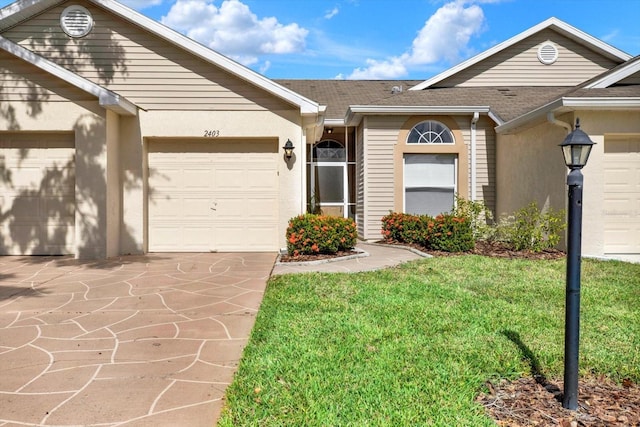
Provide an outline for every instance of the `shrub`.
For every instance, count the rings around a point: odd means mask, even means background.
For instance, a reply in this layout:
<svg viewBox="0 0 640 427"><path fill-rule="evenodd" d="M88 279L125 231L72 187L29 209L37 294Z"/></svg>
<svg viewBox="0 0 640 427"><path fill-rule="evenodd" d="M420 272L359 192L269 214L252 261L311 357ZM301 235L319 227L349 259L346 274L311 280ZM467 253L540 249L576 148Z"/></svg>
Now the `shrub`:
<svg viewBox="0 0 640 427"><path fill-rule="evenodd" d="M492 226L493 222L493 216L491 212L482 201L474 201L463 198L456 195L456 205L452 213L456 216L469 219L474 239L476 240L487 240L491 239L495 231L495 227Z"/></svg>
<svg viewBox="0 0 640 427"><path fill-rule="evenodd" d="M430 234L428 245L431 249L449 252L467 252L474 248L475 244L470 218L459 217L452 214L443 214L437 216L434 220L434 226Z"/></svg>
<svg viewBox="0 0 640 427"><path fill-rule="evenodd" d="M289 255L297 256L303 254L332 254L340 251L352 249L356 245L357 231L355 223L352 219L329 216L310 214L305 214L292 218L289 222L286 234L287 242L287 248Z"/></svg>
<svg viewBox="0 0 640 427"><path fill-rule="evenodd" d="M425 215L413 215L401 213L392 213L382 218L382 234L386 241L414 244L418 244L430 249L452 252L463 252L472 249L475 244L471 227L471 221L467 218L460 217L451 214L441 215L435 218Z"/></svg>
<svg viewBox="0 0 640 427"><path fill-rule="evenodd" d="M561 233L566 226L564 209L556 211L550 208L545 211L540 210L535 202L533 202L514 213L514 215L502 218L496 229L496 237L510 245L515 250L529 250L533 252L539 252L553 248L559 243L561 237Z"/></svg>

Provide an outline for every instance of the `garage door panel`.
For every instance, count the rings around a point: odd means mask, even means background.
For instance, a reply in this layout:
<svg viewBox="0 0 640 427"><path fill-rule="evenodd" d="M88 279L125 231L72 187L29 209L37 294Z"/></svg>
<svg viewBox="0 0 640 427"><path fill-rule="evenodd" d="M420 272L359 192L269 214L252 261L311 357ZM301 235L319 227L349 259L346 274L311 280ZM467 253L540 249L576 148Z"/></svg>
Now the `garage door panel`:
<svg viewBox="0 0 640 427"><path fill-rule="evenodd" d="M182 141L163 142L159 144L152 140L149 144L149 251L272 251L278 249L277 143L268 141L217 141L215 142ZM155 232L158 226L169 222L190 224L190 231L183 227L174 227L173 233Z"/></svg>
<svg viewBox="0 0 640 427"><path fill-rule="evenodd" d="M604 202L605 224L605 253L614 254L640 254L640 137L622 139L618 138L610 138L605 141L604 174L605 198Z"/></svg>
<svg viewBox="0 0 640 427"><path fill-rule="evenodd" d="M3 215L0 221L0 254L23 255L45 255L70 254L74 252L75 227L75 213L74 138L72 133L62 134L49 134L29 132L0 132L0 167L4 172L0 178L0 210Z"/></svg>

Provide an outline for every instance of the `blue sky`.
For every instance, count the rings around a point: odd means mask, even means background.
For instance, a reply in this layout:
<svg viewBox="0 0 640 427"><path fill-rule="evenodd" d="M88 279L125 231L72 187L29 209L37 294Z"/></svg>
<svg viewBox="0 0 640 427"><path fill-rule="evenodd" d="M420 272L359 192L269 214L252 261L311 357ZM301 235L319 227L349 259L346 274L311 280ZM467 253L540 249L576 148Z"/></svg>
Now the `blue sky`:
<svg viewBox="0 0 640 427"><path fill-rule="evenodd" d="M124 3L271 78L351 79L426 79L553 16L634 56L640 54L640 0L123 0ZM9 4L11 0L0 0L0 7Z"/></svg>

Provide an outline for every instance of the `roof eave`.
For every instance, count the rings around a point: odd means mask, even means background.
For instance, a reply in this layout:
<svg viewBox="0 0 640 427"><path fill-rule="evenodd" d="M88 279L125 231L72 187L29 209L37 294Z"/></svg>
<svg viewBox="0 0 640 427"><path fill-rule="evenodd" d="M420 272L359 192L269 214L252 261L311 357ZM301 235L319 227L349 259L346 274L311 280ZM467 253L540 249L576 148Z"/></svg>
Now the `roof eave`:
<svg viewBox="0 0 640 427"><path fill-rule="evenodd" d="M201 44L140 13L112 0L88 0L107 9L126 20L142 27L174 45L186 50L204 60L220 67L246 81L255 85L280 98L285 100L294 105L298 106L302 115L316 115L321 113L319 104L285 87L278 84L264 76Z"/></svg>
<svg viewBox="0 0 640 427"><path fill-rule="evenodd" d="M359 105L353 105L348 108L344 121L344 125L357 125L361 120L364 115L402 115L425 114L471 114L476 112L481 113L490 113L490 106L381 106Z"/></svg>
<svg viewBox="0 0 640 427"><path fill-rule="evenodd" d="M54 76L85 92L97 97L100 105L119 114L126 115L136 115L138 107L127 99L70 71L47 59L38 55L23 47L5 38L0 35L0 49L5 51Z"/></svg>
<svg viewBox="0 0 640 427"><path fill-rule="evenodd" d="M638 60L628 65L626 64L620 69L613 72L600 79L594 81L585 86L585 88L590 89L598 89L607 88L632 75L640 71L640 60Z"/></svg>
<svg viewBox="0 0 640 427"><path fill-rule="evenodd" d="M547 115L547 113L556 111L560 109L576 110L580 109L601 110L617 110L640 109L640 97L608 97L562 97L543 106L538 108L494 128L498 134L507 134L525 126L536 119Z"/></svg>

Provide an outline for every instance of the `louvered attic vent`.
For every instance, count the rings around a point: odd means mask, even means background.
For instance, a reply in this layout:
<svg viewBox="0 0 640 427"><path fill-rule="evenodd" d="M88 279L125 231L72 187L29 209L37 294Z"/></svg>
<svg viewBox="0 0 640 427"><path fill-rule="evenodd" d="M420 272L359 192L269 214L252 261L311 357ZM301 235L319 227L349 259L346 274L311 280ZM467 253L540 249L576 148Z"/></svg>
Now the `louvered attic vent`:
<svg viewBox="0 0 640 427"><path fill-rule="evenodd" d="M538 50L538 58L541 63L548 65L553 64L558 58L558 51L555 45L550 42L545 42Z"/></svg>
<svg viewBox="0 0 640 427"><path fill-rule="evenodd" d="M64 9L60 18L60 24L65 33L71 37L77 38L86 36L91 30L93 26L93 20L89 11L84 7L77 5L73 5Z"/></svg>

